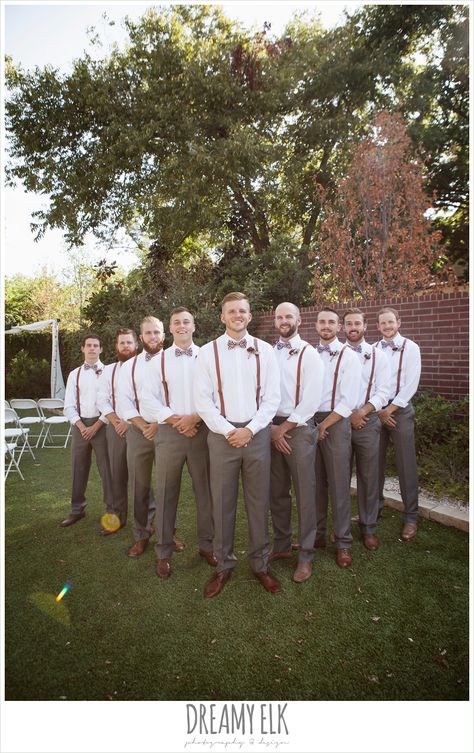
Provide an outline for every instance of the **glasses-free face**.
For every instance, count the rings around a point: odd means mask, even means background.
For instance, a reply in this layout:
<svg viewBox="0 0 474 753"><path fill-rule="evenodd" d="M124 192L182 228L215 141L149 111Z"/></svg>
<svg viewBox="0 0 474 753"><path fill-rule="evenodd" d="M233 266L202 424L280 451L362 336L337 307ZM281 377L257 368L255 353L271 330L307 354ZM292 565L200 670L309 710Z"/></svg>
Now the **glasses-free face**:
<svg viewBox="0 0 474 753"><path fill-rule="evenodd" d="M328 343L335 339L341 328L338 315L329 311L320 311L316 323L316 330L321 340Z"/></svg>
<svg viewBox="0 0 474 753"><path fill-rule="evenodd" d="M343 329L347 340L352 343L357 344L362 340L367 329L367 324L364 323L363 318L361 314L348 314L345 318L343 324Z"/></svg>

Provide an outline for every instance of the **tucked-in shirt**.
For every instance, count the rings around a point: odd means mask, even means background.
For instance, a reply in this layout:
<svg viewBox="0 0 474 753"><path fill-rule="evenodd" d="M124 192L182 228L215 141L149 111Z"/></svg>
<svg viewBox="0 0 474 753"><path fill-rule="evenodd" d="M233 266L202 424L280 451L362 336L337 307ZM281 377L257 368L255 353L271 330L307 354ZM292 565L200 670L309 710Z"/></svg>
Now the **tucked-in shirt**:
<svg viewBox="0 0 474 753"><path fill-rule="evenodd" d="M421 373L421 355L419 346L413 341L405 338L398 333L393 339L394 344L397 348L401 348L406 339L404 351L398 350L394 350L389 347L383 349L388 359L391 373L389 393L389 400L392 400L394 404L402 408L406 407L418 389ZM402 352L403 354L400 384L400 389L397 396L396 393L399 365ZM376 343L377 350L382 351L381 341Z"/></svg>
<svg viewBox="0 0 474 753"><path fill-rule="evenodd" d="M90 418L99 417L105 424L108 420L101 413L97 400L100 381L100 375L96 373L104 369L102 362L97 361L97 371L93 369L85 369L83 364L71 372L68 377L66 387L64 403L64 414L68 419L73 426L82 418ZM79 371L79 393L80 415L77 410L77 377Z"/></svg>
<svg viewBox="0 0 474 753"><path fill-rule="evenodd" d="M170 407L166 406L166 398L162 378L162 353L155 356L150 363L151 378L143 383L139 397L140 403L147 415L151 416L154 422L163 423L173 414L184 415L189 415L197 412L195 405L193 393L193 382L197 356L200 348L193 343L191 356L185 355L176 356L177 346L174 344L164 351L165 378L168 392Z"/></svg>
<svg viewBox="0 0 474 753"><path fill-rule="evenodd" d="M375 365L369 400L368 400L373 406L375 411L378 411L388 404L390 384L390 368L388 360L383 350L381 349L375 349ZM360 390L356 408L362 408L366 403L367 392L373 365L373 347L364 340L360 343L362 350L361 354L354 351L361 364L361 371Z"/></svg>
<svg viewBox="0 0 474 753"><path fill-rule="evenodd" d="M154 361L158 361L161 357L161 351L154 355L153 358L147 361L145 351L143 351L136 357L136 364L134 372L134 378L138 401L138 409L137 406L135 392L133 385L132 376L133 365L135 361L134 357L125 362L122 367L117 393L117 405L118 409L117 414L123 420L129 421L133 418L141 416L146 421L153 424L155 421L143 406L140 401L140 396L145 384L151 379L157 377L151 372L151 367Z"/></svg>
<svg viewBox="0 0 474 753"><path fill-rule="evenodd" d="M248 423L248 427L254 435L270 424L277 411L280 402L279 369L272 346L260 339L256 339L258 356L244 348L238 347L230 349L226 346L230 337L226 334L217 339L220 370L226 417L220 414L221 407L218 390L218 384L213 345L211 341L200 349L196 362L196 369L194 379L194 398L197 411L210 430L225 436L235 428L230 422ZM260 361L260 404L258 408L256 402L257 380L257 357ZM246 334L248 346L254 348L254 338Z"/></svg>
<svg viewBox="0 0 474 753"><path fill-rule="evenodd" d="M333 410L343 417L349 417L356 405L359 396L361 369L360 363L354 352L347 346L341 358L336 384L335 400ZM320 354L325 368L322 396L319 411L331 411L332 396L335 371L340 351L344 346L337 338L329 344L332 355L326 351Z"/></svg>
<svg viewBox="0 0 474 753"><path fill-rule="evenodd" d="M277 415L287 417L289 421L300 426L305 424L319 408L321 400L324 375L324 367L322 359L314 348L297 334L289 340L290 348L279 348L275 345L274 351L280 371L280 389L281 397ZM305 348L301 361L299 400L295 406L297 383L297 374L298 364L303 348Z"/></svg>
<svg viewBox="0 0 474 753"><path fill-rule="evenodd" d="M121 420L125 420L119 413L118 397L120 389L120 382L123 371L124 362L118 362L106 365L99 379L99 386L97 402L102 413L106 416L114 411ZM113 406L112 391L112 377L115 366L114 384L115 410Z"/></svg>

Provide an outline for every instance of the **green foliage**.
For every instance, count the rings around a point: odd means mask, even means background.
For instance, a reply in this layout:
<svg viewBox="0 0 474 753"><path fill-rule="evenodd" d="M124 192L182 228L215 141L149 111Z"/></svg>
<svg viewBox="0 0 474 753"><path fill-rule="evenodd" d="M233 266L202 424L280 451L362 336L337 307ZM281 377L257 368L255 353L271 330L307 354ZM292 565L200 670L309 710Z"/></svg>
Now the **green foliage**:
<svg viewBox="0 0 474 753"><path fill-rule="evenodd" d="M50 396L50 377L51 369L50 362L44 358L38 359L32 359L29 353L22 348L10 361L6 370L5 377L5 393L6 399L15 398L28 398L37 399Z"/></svg>

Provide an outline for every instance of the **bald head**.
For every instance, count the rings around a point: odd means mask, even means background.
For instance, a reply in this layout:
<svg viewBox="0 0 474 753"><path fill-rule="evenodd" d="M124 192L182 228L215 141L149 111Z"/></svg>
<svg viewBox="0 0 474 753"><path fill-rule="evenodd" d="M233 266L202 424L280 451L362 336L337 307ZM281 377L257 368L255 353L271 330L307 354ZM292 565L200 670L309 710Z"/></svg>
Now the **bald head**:
<svg viewBox="0 0 474 753"><path fill-rule="evenodd" d="M276 307L275 312L275 327L279 334L282 340L289 340L298 332L298 328L301 323L300 311L293 303L287 302L283 302Z"/></svg>

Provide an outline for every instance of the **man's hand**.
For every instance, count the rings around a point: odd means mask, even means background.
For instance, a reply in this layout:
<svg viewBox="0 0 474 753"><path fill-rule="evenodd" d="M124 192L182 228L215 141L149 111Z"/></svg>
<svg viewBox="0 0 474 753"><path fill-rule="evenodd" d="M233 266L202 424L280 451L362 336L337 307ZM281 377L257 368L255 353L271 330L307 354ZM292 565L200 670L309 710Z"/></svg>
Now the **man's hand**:
<svg viewBox="0 0 474 753"><path fill-rule="evenodd" d="M328 431L323 421L318 426L318 441L322 441L329 436Z"/></svg>
<svg viewBox="0 0 474 753"><path fill-rule="evenodd" d="M357 430L362 428L366 425L368 420L366 415L362 409L357 409L352 412L350 419L352 428Z"/></svg>
<svg viewBox="0 0 474 753"><path fill-rule="evenodd" d="M390 410L390 405L388 407L382 410L378 413L379 418L383 425L393 428L398 424L393 416L393 411Z"/></svg>
<svg viewBox="0 0 474 753"><path fill-rule="evenodd" d="M97 432L104 424L100 421L96 421L92 426L88 427L83 424L83 428L80 428L81 434L85 441L90 441L94 437Z"/></svg>
<svg viewBox="0 0 474 753"><path fill-rule="evenodd" d="M194 413L194 414L180 416L178 421L174 424L174 428L180 433L186 436L194 436L197 432L197 427L201 420L198 414Z"/></svg>
<svg viewBox="0 0 474 753"><path fill-rule="evenodd" d="M232 447L237 448L241 448L248 445L251 440L253 436L252 431L245 427L233 429L227 436L227 440Z"/></svg>
<svg viewBox="0 0 474 753"><path fill-rule="evenodd" d="M145 424L145 425L142 429L142 433L145 438L151 441L153 441L153 440L158 429L158 423L151 423L149 424Z"/></svg>
<svg viewBox="0 0 474 753"><path fill-rule="evenodd" d="M292 453L292 449L287 440L291 438L291 434L285 431L284 424L276 425L272 424L270 428L271 428L271 440L274 447L280 452L288 455Z"/></svg>
<svg viewBox="0 0 474 753"><path fill-rule="evenodd" d="M118 435L123 438L125 435L129 427L129 424L125 421L119 420L115 422L114 427L115 430Z"/></svg>

